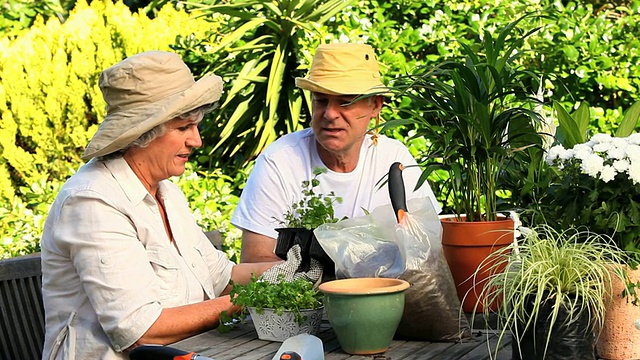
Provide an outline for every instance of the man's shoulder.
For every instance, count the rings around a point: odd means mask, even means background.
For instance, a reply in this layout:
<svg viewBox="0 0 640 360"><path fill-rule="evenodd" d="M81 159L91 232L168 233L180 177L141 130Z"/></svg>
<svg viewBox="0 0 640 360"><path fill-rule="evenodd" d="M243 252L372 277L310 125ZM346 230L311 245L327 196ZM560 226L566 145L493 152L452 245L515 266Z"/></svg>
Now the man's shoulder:
<svg viewBox="0 0 640 360"><path fill-rule="evenodd" d="M286 153L290 151L300 152L301 151L310 149L310 145L314 138L313 130L311 128L307 128L283 136L273 142L266 147L263 153L266 156L276 156L279 154Z"/></svg>

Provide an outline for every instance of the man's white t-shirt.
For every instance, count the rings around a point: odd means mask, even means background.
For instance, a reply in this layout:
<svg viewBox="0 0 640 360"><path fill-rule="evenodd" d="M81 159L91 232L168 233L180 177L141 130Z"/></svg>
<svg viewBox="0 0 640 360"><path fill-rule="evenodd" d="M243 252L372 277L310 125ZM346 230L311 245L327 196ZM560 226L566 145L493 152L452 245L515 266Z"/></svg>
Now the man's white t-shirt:
<svg viewBox="0 0 640 360"><path fill-rule="evenodd" d="M311 180L314 176L313 172L314 168L326 168L318 154L314 134L310 127L284 136L268 146L256 161L255 167L249 177L231 221L234 226L277 239L277 228L283 227L281 222L286 212L303 197L301 190L303 181ZM334 203L334 210L337 218L362 216L379 206L390 204L388 188L385 182L390 166L398 160L404 167L403 176L407 200L420 197L430 197L437 213L442 211L427 181L417 191L413 191L422 171L418 166L408 150L400 141L383 136L379 136L377 146L373 144L371 137L367 135L361 147L359 161L355 169L349 173L334 172L330 170L318 176L320 184L314 191L325 195L333 191L335 195L342 198L342 203Z"/></svg>

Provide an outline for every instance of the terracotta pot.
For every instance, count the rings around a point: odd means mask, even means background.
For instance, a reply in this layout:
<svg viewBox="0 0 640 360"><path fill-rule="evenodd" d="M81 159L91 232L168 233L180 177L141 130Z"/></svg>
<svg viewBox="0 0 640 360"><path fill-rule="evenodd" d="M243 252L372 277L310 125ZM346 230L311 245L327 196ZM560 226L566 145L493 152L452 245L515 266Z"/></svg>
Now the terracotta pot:
<svg viewBox="0 0 640 360"><path fill-rule="evenodd" d="M483 221L473 222L459 221L454 217L441 219L443 252L449 266L455 283L458 296L462 303L463 311L468 312L483 312L487 305L477 301L483 286L490 273L488 269L494 264L490 261L484 261L489 255L500 248L504 248L513 242L514 221L510 219L506 219L494 221ZM489 305L489 310L494 311L498 309L499 301ZM482 263L482 268L474 277L474 275Z"/></svg>
<svg viewBox="0 0 640 360"><path fill-rule="evenodd" d="M318 287L325 295L324 304L328 319L344 352L351 354L368 355L381 353L386 351L391 343L404 311L405 299L404 292L410 285L404 280L388 278L352 278L325 282Z"/></svg>
<svg viewBox="0 0 640 360"><path fill-rule="evenodd" d="M622 292L624 289L624 284L618 277L612 274L613 298L607 309L605 317L605 323L597 342L597 348L598 356L603 359L621 360L636 359L640 359L640 330L638 326L640 323L640 306L635 306L622 297ZM627 268L630 280L634 283L640 282L640 269L634 270Z"/></svg>

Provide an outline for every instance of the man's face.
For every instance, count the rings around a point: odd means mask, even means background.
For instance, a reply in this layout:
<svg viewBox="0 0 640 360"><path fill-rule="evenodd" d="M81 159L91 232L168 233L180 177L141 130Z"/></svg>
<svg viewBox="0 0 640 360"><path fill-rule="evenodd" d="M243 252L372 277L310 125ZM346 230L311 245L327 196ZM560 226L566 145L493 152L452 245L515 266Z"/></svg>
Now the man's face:
<svg viewBox="0 0 640 360"><path fill-rule="evenodd" d="M312 125L317 141L327 152L337 155L346 155L355 152L359 152L364 137L367 132L370 120L378 115L382 104L382 98L378 96L366 98L353 103L351 102L358 96L352 95L330 95L313 92Z"/></svg>

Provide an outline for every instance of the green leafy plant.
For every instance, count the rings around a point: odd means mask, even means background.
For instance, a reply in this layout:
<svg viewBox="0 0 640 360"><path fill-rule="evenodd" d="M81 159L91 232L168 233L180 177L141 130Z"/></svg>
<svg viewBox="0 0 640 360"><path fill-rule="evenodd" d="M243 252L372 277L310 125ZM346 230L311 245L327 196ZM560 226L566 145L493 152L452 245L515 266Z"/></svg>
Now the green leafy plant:
<svg viewBox="0 0 640 360"><path fill-rule="evenodd" d="M549 150L546 159L554 174L545 202L540 205L545 216L556 229L571 227L586 226L593 231L611 236L619 247L627 252L634 263L640 262L640 171L640 133L634 133L627 137L613 137L607 134L595 134L586 143L579 143L567 150L561 145L556 145Z"/></svg>
<svg viewBox="0 0 640 360"><path fill-rule="evenodd" d="M417 124L414 137L425 137L429 143L426 158L421 160L423 169L420 185L436 170L445 170L448 176L444 180L452 198L453 210L460 220L463 216L468 221L496 220L497 215L498 179L507 161L517 161L513 154L526 148L541 146L542 138L536 129L542 118L532 108L538 103L529 89L535 88L541 76L517 65L516 59L521 55L524 40L537 30L524 31L516 27L525 17L521 17L505 26L497 35L485 30L482 44L460 42L465 61L445 61L433 69L421 69L409 75L397 79L391 88L397 95L406 99L408 105L400 110L408 111L409 116L399 124Z"/></svg>
<svg viewBox="0 0 640 360"><path fill-rule="evenodd" d="M305 319L300 310L313 309L320 309L323 305L323 295L319 290L315 289L312 282L301 278L290 281L286 281L283 274L279 274L276 282L272 283L265 281L260 278L253 275L248 283L244 285L231 282L233 287L230 294L232 303L241 307L241 312L232 317L225 312L221 312L219 332L227 332L232 328L234 323L241 319L244 319L248 313L247 307L254 307L259 314L265 309L273 309L276 314L281 315L286 311L293 311L297 324L302 324Z"/></svg>
<svg viewBox="0 0 640 360"><path fill-rule="evenodd" d="M306 99L301 89L296 88L293 78L305 76L305 63L309 63L304 51L309 47L308 39L318 34L318 28L345 8L353 0L237 0L239 1L206 3L194 1L185 2L186 6L205 18L215 20L222 15L227 18L227 27L214 32L196 47L185 46L187 58L193 56L196 73L203 74L212 71L229 81L230 85L215 119L204 119L202 131L203 137L218 140L212 144L206 144L201 151L201 161L210 163L227 161L242 166L245 160L255 157L271 142L281 134L301 129L305 118L310 119L310 99Z"/></svg>
<svg viewBox="0 0 640 360"><path fill-rule="evenodd" d="M558 142L566 148L570 148L578 144L586 142L589 134L588 132L591 119L589 103L582 102L572 115L558 102L554 102L553 106L556 111L559 125L558 130L556 135ZM628 136L634 131L640 116L640 101L636 101L626 112L616 129L614 135L617 137L624 137Z"/></svg>
<svg viewBox="0 0 640 360"><path fill-rule="evenodd" d="M339 219L335 217L333 203L342 203L342 198L336 196L333 191L327 194L316 193L315 188L319 186L320 182L318 176L326 172L327 168L315 168L313 172L315 176L310 180L306 180L302 182L302 190L303 198L296 203L292 204L290 209L284 215L284 221L280 221L283 226L291 228L299 228L314 229L320 225L326 223L336 223Z"/></svg>
<svg viewBox="0 0 640 360"><path fill-rule="evenodd" d="M531 330L537 335L536 328L543 327L550 329L574 325L576 319L585 314L589 319L585 337L592 336L603 326L608 299L612 296L611 276L616 276L628 283L626 274L621 267L612 266L623 262L626 256L607 236L593 233L584 228L570 228L560 232L547 225L541 225L522 233L526 236L520 243L511 245L509 249L497 251L484 261L491 264L490 276L484 286L480 301L490 304L499 300L503 300L497 312L499 335L496 356L500 342L509 330L514 338L514 342L521 343L524 333ZM547 353L553 330L549 330L544 341L544 349L537 349L539 355ZM559 317L560 311L566 311L570 316L564 320ZM550 314L543 313L543 308L550 309ZM489 315L488 307L485 307L485 316ZM503 267L504 271L494 271Z"/></svg>

